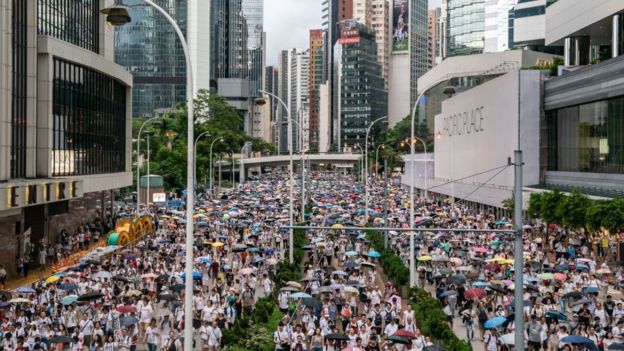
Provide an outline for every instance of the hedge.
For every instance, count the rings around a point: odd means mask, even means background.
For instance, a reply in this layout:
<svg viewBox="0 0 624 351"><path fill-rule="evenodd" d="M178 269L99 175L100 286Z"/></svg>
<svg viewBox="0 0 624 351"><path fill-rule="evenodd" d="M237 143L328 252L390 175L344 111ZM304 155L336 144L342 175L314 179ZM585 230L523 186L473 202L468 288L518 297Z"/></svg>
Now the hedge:
<svg viewBox="0 0 624 351"><path fill-rule="evenodd" d="M384 249L384 239L382 234L377 231L371 231L368 236L372 246L375 250L381 253L381 256L379 260L380 264L389 280L397 286L407 285L409 282L409 268L407 268L399 256L398 256L390 249Z"/></svg>

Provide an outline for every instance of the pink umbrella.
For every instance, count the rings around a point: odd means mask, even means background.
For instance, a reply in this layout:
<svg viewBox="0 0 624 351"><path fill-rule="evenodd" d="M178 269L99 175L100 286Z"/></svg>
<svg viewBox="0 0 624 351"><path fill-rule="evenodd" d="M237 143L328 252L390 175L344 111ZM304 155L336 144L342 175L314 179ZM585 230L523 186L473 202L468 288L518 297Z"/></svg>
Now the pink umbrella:
<svg viewBox="0 0 624 351"><path fill-rule="evenodd" d="M482 298L486 296L487 294L485 290L480 288L471 288L473 289L468 289L465 293L466 298L472 299L475 298Z"/></svg>
<svg viewBox="0 0 624 351"><path fill-rule="evenodd" d="M479 253L487 253L488 251L489 250L483 247L477 247L473 249L474 252Z"/></svg>
<svg viewBox="0 0 624 351"><path fill-rule="evenodd" d="M560 273L556 273L553 275L554 279L561 281L565 281L567 278L565 274Z"/></svg>

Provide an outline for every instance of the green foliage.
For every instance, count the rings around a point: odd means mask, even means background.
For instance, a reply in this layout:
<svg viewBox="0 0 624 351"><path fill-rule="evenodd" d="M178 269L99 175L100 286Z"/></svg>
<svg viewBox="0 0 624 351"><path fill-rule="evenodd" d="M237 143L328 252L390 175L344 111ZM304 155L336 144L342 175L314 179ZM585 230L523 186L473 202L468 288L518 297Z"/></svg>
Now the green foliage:
<svg viewBox="0 0 624 351"><path fill-rule="evenodd" d="M548 223L562 223L562 219L556 215L561 214L557 210L565 195L558 190L557 188L552 191L546 192L542 194L542 199L540 203L540 214L542 219Z"/></svg>
<svg viewBox="0 0 624 351"><path fill-rule="evenodd" d="M514 197L510 197L512 198L507 198L502 201L503 208L508 211L513 212L514 210L515 201Z"/></svg>
<svg viewBox="0 0 624 351"><path fill-rule="evenodd" d="M523 69L530 70L539 70L548 71L550 76L554 77L558 75L558 68L559 66L564 64L564 59L560 57L556 57L552 60L543 64L530 67Z"/></svg>
<svg viewBox="0 0 624 351"><path fill-rule="evenodd" d="M562 200L559 203L555 211L556 213L556 217L562 219L563 224L575 229L583 227L586 224L585 219L585 215L592 201L585 195L581 193L578 189L574 189L568 196L564 196Z"/></svg>
<svg viewBox="0 0 624 351"><path fill-rule="evenodd" d="M531 193L529 198L528 209L527 211L529 216L533 218L537 218L540 217L541 213L542 193Z"/></svg>
<svg viewBox="0 0 624 351"><path fill-rule="evenodd" d="M303 262L305 257L305 252L302 247L307 244L305 230L301 229L295 229L293 232L293 242L294 250L293 255L294 263L280 262L277 267L277 272L275 281L278 289L282 287L287 281L299 281L302 277Z"/></svg>
<svg viewBox="0 0 624 351"><path fill-rule="evenodd" d="M416 320L423 334L432 338L436 344L443 346L447 351L471 351L472 349L469 343L460 340L449 327L446 316L443 312L441 303L435 299L426 291L422 289L412 289L410 292L410 303L415 313Z"/></svg>
<svg viewBox="0 0 624 351"><path fill-rule="evenodd" d="M405 265L399 256L397 256L391 249L384 249L384 240L383 236L380 232L374 231L369 233L368 237L374 249L381 253L381 257L379 259L380 264L387 276L389 280L398 286L407 285L409 282L409 270Z"/></svg>
<svg viewBox="0 0 624 351"><path fill-rule="evenodd" d="M194 132L195 138L205 131L209 133L198 140L196 164L198 184L209 176L210 154L210 147L213 141L220 137L224 138L223 142L215 142L213 148L213 162L217 162L217 154L224 153L230 154L239 153L244 143L250 141L254 152L270 152L275 148L260 139L247 136L243 130L243 118L238 113L223 97L216 94L210 94L200 89L195 100L195 123ZM150 133L150 142L151 150L150 161L151 173L163 176L167 190L175 190L186 188L187 148L187 111L185 105L181 105L143 128L143 133ZM138 135L138 130L145 120L141 119L133 119L133 135ZM146 137L141 135L141 148L142 154L146 155ZM141 171L145 175L145 168Z"/></svg>
<svg viewBox="0 0 624 351"><path fill-rule="evenodd" d="M273 331L277 329L277 325L283 316L273 301L271 297L267 298L259 299L254 308L251 318L240 318L235 324L232 329L223 330L223 345L227 347L227 350L253 350L272 351L275 347L272 337Z"/></svg>

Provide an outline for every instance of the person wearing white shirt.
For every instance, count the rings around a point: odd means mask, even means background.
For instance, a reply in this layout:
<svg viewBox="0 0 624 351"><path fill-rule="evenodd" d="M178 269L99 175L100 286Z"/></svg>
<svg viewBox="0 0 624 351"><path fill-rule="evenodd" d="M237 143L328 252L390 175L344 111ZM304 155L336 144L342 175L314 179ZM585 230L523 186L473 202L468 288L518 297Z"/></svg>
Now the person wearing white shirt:
<svg viewBox="0 0 624 351"><path fill-rule="evenodd" d="M391 319L390 323L385 326L384 331L384 335L387 337L394 335L398 329L398 325L396 323L395 318Z"/></svg>
<svg viewBox="0 0 624 351"><path fill-rule="evenodd" d="M211 326L207 328L209 350L214 351L216 351L220 345L222 336L222 332L218 326L216 321L213 321Z"/></svg>

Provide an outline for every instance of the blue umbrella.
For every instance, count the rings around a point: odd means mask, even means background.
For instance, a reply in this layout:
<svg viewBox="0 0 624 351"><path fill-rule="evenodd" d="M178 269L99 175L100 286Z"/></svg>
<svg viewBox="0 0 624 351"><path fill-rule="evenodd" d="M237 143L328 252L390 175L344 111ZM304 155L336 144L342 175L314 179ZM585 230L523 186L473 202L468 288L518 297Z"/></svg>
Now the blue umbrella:
<svg viewBox="0 0 624 351"><path fill-rule="evenodd" d="M566 271L570 269L569 265L565 264L560 264L562 265L558 265L554 268L558 271Z"/></svg>
<svg viewBox="0 0 624 351"><path fill-rule="evenodd" d="M139 320L135 317L128 316L120 318L120 323L122 327L126 327L132 325L137 324Z"/></svg>
<svg viewBox="0 0 624 351"><path fill-rule="evenodd" d="M599 293L600 291L600 289L596 287L586 287L582 289L582 290L584 294L593 293Z"/></svg>
<svg viewBox="0 0 624 351"><path fill-rule="evenodd" d="M17 289L16 288L16 292L20 293L21 294L31 294L37 292L33 289L28 287L22 287Z"/></svg>
<svg viewBox="0 0 624 351"><path fill-rule="evenodd" d="M293 298L308 298L312 297L312 296L306 293L300 292L296 292L298 293L291 294L290 297Z"/></svg>
<svg viewBox="0 0 624 351"><path fill-rule="evenodd" d="M450 290L452 291L446 291L442 292L439 296L441 298L452 296L454 296L458 294L456 293L458 292Z"/></svg>
<svg viewBox="0 0 624 351"><path fill-rule="evenodd" d="M560 341L564 343L573 344L579 344L583 345L588 349L591 351L597 351L599 350L595 343L590 339L586 337L574 335L570 335L572 336L567 336L561 339Z"/></svg>
<svg viewBox="0 0 624 351"><path fill-rule="evenodd" d="M576 270L582 271L583 270L587 270L588 272L589 268L589 267L585 265L576 265Z"/></svg>
<svg viewBox="0 0 624 351"><path fill-rule="evenodd" d="M75 284L67 283L63 283L58 286L58 289L67 291L76 290L78 289L78 286Z"/></svg>
<svg viewBox="0 0 624 351"><path fill-rule="evenodd" d="M201 263L207 264L211 264L212 262L212 260L208 257L200 257L196 259L198 260L197 261Z"/></svg>
<svg viewBox="0 0 624 351"><path fill-rule="evenodd" d="M171 240L169 239L162 239L164 240L160 240L159 243L162 244L167 244L171 243Z"/></svg>
<svg viewBox="0 0 624 351"><path fill-rule="evenodd" d="M78 297L77 295L68 295L61 299L61 304L65 305L69 305L77 301Z"/></svg>
<svg viewBox="0 0 624 351"><path fill-rule="evenodd" d="M560 321L565 321L569 318L563 313L558 311L550 310L551 311L547 311L545 315L548 317L556 319Z"/></svg>
<svg viewBox="0 0 624 351"><path fill-rule="evenodd" d="M193 271L193 272L192 276L194 280L198 280L202 278L202 276L200 272L198 271ZM181 275L181 278L185 280L186 274L184 271Z"/></svg>
<svg viewBox="0 0 624 351"><path fill-rule="evenodd" d="M382 255L379 252L375 251L369 251L367 255L370 257L374 258L378 258Z"/></svg>
<svg viewBox="0 0 624 351"><path fill-rule="evenodd" d="M507 320L506 318L501 316L497 316L485 322L484 326L486 329L490 329L495 328L504 324Z"/></svg>
<svg viewBox="0 0 624 351"><path fill-rule="evenodd" d="M198 227L199 226L206 227L208 226L208 223L203 221L199 221L201 222L197 222Z"/></svg>
<svg viewBox="0 0 624 351"><path fill-rule="evenodd" d="M488 283L486 282L481 281L477 281L472 283L472 286L477 287L483 287L488 286Z"/></svg>
<svg viewBox="0 0 624 351"><path fill-rule="evenodd" d="M356 256L359 254L355 251L348 251L344 254L349 257Z"/></svg>

